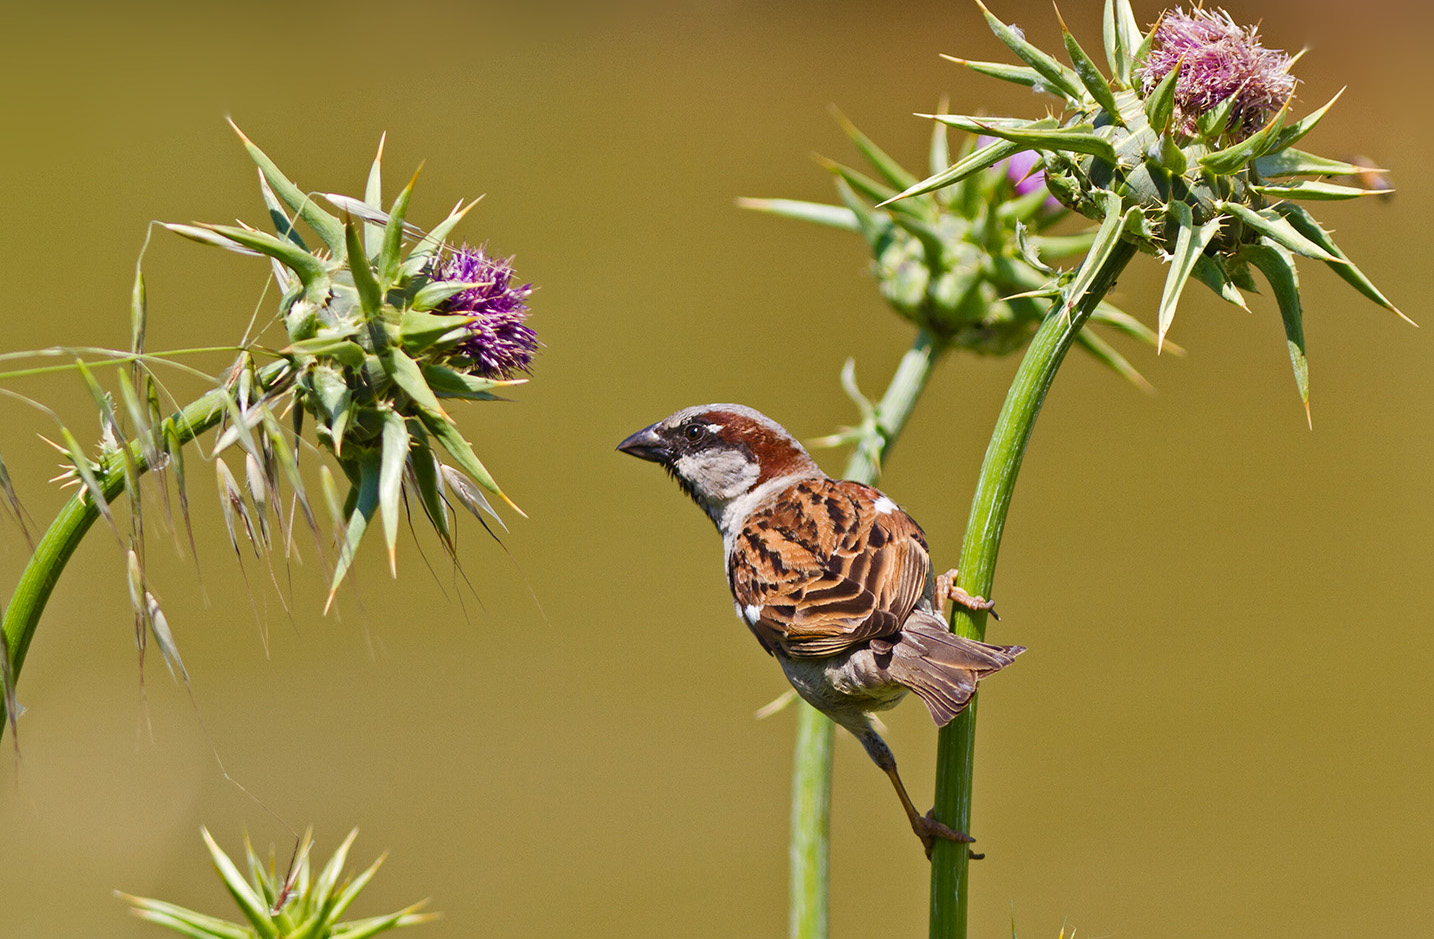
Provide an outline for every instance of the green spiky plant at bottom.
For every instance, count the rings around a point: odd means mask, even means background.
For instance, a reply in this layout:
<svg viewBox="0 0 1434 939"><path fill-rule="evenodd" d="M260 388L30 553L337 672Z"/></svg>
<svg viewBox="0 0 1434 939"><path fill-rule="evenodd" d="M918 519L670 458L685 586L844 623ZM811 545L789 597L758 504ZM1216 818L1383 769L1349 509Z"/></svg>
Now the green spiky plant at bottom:
<svg viewBox="0 0 1434 939"><path fill-rule="evenodd" d="M311 868L312 830L306 831L297 846L293 862L285 870L276 868L272 852L267 864L258 856L246 836L244 845L248 872L247 878L206 831L200 830L217 873L245 919L235 923L163 901L116 892L135 916L195 939L365 939L394 929L433 921L439 914L421 912L426 900L390 914L345 921L340 920L383 863L383 855L355 877L345 871L348 853L358 831L354 829L315 877Z"/></svg>
<svg viewBox="0 0 1434 939"><path fill-rule="evenodd" d="M285 341L275 349L248 338L235 347L163 353L146 351L147 300L144 278L137 266L132 304L131 350L68 349L6 354L0 360L63 354L73 363L0 372L5 381L66 367L79 372L99 411L103 434L97 457L87 456L72 431L62 425L60 449L77 492L40 539L4 613L5 655L0 656L0 690L12 734L18 711L14 688L43 609L65 565L95 521L105 518L125 549L140 656L152 636L171 670L188 682L174 637L146 575L142 474L172 471L186 530L189 526L185 455L188 445L211 428L220 428L212 449L224 519L236 554L242 538L287 560L295 549L295 518L320 536L319 517L299 467L305 451L332 456L348 485L345 497L328 466L320 462L317 476L338 544L326 607L331 603L376 515L380 519L391 571L396 572L396 542L404 507L417 505L456 564L452 505L497 519L484 493L507 500L442 402L494 400L495 391L521 382L539 342L525 321L531 285L518 283L508 260L445 240L476 202L459 205L426 233L406 220L416 174L384 210L381 143L362 198L303 191L241 132L240 139L255 163L273 233L246 225L170 224L163 227L196 241L267 259L282 293L277 316ZM213 386L192 402L180 408L155 372L160 365L178 366ZM231 367L212 377L175 361L187 352L237 351ZM101 388L93 373L101 365L120 365L117 397ZM110 504L123 493L130 501L129 532L122 534ZM7 474L0 473L6 506L23 521ZM243 468L236 474L222 457L235 452ZM311 248L297 226L304 225L318 246Z"/></svg>

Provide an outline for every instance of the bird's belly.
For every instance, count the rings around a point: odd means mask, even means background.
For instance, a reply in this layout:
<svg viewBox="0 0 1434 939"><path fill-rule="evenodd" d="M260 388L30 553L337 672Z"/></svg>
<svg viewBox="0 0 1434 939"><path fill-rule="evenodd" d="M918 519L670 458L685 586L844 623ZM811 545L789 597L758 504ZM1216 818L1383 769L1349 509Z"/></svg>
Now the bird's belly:
<svg viewBox="0 0 1434 939"><path fill-rule="evenodd" d="M848 725L851 720L862 721L864 713L888 709L896 705L907 693L906 688L890 680L869 649L861 649L848 654L818 658L792 658L781 654L777 656L790 683L803 699L841 724Z"/></svg>

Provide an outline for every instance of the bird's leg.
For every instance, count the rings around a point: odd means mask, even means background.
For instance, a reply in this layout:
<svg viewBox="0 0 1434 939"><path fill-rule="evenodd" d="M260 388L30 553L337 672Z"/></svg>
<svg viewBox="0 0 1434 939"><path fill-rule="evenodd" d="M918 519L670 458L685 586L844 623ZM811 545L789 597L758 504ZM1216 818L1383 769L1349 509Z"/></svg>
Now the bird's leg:
<svg viewBox="0 0 1434 939"><path fill-rule="evenodd" d="M961 843L973 843L973 838L934 819L934 809L924 815L918 812L910 798L898 773L894 756L890 749L874 730L868 729L861 737L862 743L873 760L887 775L894 787L913 830L924 846L926 857L930 860L935 839L939 838ZM973 859L981 856L971 852Z"/></svg>
<svg viewBox="0 0 1434 939"><path fill-rule="evenodd" d="M957 569L951 569L936 578L935 596L937 601L944 609L945 600L950 599L963 608L975 612L989 612L998 622L1001 617L995 612L993 601L980 597L974 597L955 584L959 575Z"/></svg>

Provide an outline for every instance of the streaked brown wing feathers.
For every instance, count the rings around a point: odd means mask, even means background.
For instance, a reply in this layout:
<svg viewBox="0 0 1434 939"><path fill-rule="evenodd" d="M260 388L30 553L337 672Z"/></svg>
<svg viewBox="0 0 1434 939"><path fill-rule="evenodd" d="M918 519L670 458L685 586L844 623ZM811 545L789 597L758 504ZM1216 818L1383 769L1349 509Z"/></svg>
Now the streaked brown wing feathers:
<svg viewBox="0 0 1434 939"><path fill-rule="evenodd" d="M897 632L921 596L928 568L927 549L919 527L900 509L879 513L872 507L881 494L858 483L808 479L779 495L770 506L755 513L740 537L748 550L735 551L730 575L733 592L741 607L759 609L758 620L752 627L765 644L776 645L794 657L834 655L858 643Z"/></svg>

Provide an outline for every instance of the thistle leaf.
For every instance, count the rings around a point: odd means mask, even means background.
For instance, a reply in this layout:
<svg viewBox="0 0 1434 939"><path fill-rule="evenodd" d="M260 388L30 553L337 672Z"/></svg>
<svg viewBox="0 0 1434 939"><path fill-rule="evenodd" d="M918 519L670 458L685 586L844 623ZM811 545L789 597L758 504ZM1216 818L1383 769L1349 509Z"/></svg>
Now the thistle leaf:
<svg viewBox="0 0 1434 939"><path fill-rule="evenodd" d="M304 251L309 252L307 246L296 230L291 219L273 191L263 173L260 169L258 175L261 194L276 234L281 238L291 242Z"/></svg>
<svg viewBox="0 0 1434 939"><path fill-rule="evenodd" d="M224 852L219 848L205 828L201 828L201 832L215 867L229 892L245 916L262 939L278 939L278 931L269 914L268 909Z"/></svg>
<svg viewBox="0 0 1434 939"><path fill-rule="evenodd" d="M1101 108L1105 109L1113 119L1123 125L1124 121L1109 84L1089 55L1085 52L1071 33L1057 10L1064 43L1076 75L1086 90Z"/></svg>
<svg viewBox="0 0 1434 939"><path fill-rule="evenodd" d="M1087 330L1081 330L1076 337L1076 342L1099 362L1111 369L1143 392L1152 395L1156 389L1129 362L1126 358L1102 339Z"/></svg>
<svg viewBox="0 0 1434 939"><path fill-rule="evenodd" d="M1044 86L1046 81L1039 72L1027 66L1016 66L1003 63L968 60L943 54L941 57L978 73L1012 83L1029 87Z"/></svg>
<svg viewBox="0 0 1434 939"><path fill-rule="evenodd" d="M810 222L844 230L859 231L860 227L855 214L850 209L826 204L784 199L739 198L736 202L739 207L782 217Z"/></svg>
<svg viewBox="0 0 1434 939"><path fill-rule="evenodd" d="M1413 325L1418 325L1395 307L1362 271L1351 262L1314 218L1302 207L1288 202L1274 207L1276 211L1303 236L1318 245L1335 258L1335 262L1326 262L1335 273L1369 299Z"/></svg>
<svg viewBox="0 0 1434 939"><path fill-rule="evenodd" d="M430 522L451 551L452 547L451 531L445 504L443 478L438 460L432 451L421 428L410 425L410 432L412 436L412 453L410 461L414 487Z"/></svg>
<svg viewBox="0 0 1434 939"><path fill-rule="evenodd" d="M823 165L854 191L868 201L884 206L896 198L896 190L882 184L850 168L832 161L824 160ZM914 218L923 219L931 216L931 205L912 201L891 206L890 211Z"/></svg>
<svg viewBox="0 0 1434 939"><path fill-rule="evenodd" d="M169 903L154 899L137 897L116 891L115 895L132 906L135 914L141 918L200 939L252 939L252 934L237 925L215 917L209 916Z"/></svg>
<svg viewBox="0 0 1434 939"><path fill-rule="evenodd" d="M1305 338L1302 323L1302 306L1297 272L1292 254L1288 249L1268 238L1262 238L1260 244L1244 246L1240 252L1241 257L1260 270L1270 285L1279 305L1298 392L1306 411L1307 421L1310 422L1308 368Z"/></svg>
<svg viewBox="0 0 1434 939"><path fill-rule="evenodd" d="M834 105L829 109L843 131L881 177L890 185L899 190L910 186L917 181L915 176L904 168L863 133L836 107Z"/></svg>
<svg viewBox="0 0 1434 939"><path fill-rule="evenodd" d="M837 177L835 184L839 196L856 219L862 236L874 252L879 252L890 239L895 226L890 213L874 211L852 188L843 178Z"/></svg>
<svg viewBox="0 0 1434 939"><path fill-rule="evenodd" d="M1062 308L1063 315L1069 315L1082 298L1120 240L1127 223L1141 211L1136 205L1123 212L1120 198L1110 193L1100 193L1105 203L1105 216L1095 236L1088 254L1069 285L1063 292L1065 298Z"/></svg>
<svg viewBox="0 0 1434 939"><path fill-rule="evenodd" d="M394 382L426 413L445 422L450 419L427 382L417 362L401 349L396 347L390 347L383 356L382 360L385 371Z"/></svg>
<svg viewBox="0 0 1434 939"><path fill-rule="evenodd" d="M1074 104L1078 104L1082 97L1079 84L1074 73L1048 54L1026 41L1021 34L994 16L981 1L977 0L977 4L981 9L993 33L1019 58L1041 75L1050 86Z"/></svg>
<svg viewBox="0 0 1434 939"><path fill-rule="evenodd" d="M1251 162L1269 151L1284 125L1289 105L1288 101L1262 129L1229 147L1209 153L1199 158L1200 167L1207 172L1219 175L1234 174Z"/></svg>
<svg viewBox="0 0 1434 939"><path fill-rule="evenodd" d="M1345 262L1302 234L1281 215L1269 209L1257 212L1242 204L1221 201L1215 205L1219 211L1232 215L1250 228L1297 253L1320 260L1335 267Z"/></svg>
<svg viewBox="0 0 1434 939"><path fill-rule="evenodd" d="M326 212L284 175L267 155L249 140L231 119L230 124L276 195L314 230L336 259L343 259L345 246L343 229L337 218Z"/></svg>
<svg viewBox="0 0 1434 939"><path fill-rule="evenodd" d="M218 235L254 252L274 258L295 272L306 286L316 283L328 275L324 262L291 242L267 233L235 226L205 224L197 227ZM178 230L192 226L165 224L167 228L185 234Z"/></svg>
<svg viewBox="0 0 1434 939"><path fill-rule="evenodd" d="M378 493L382 521L388 552L391 575L396 577L396 544L404 468L408 464L410 439L403 417L393 410L384 413L382 435L382 453Z"/></svg>
<svg viewBox="0 0 1434 939"><path fill-rule="evenodd" d="M933 125L931 138L928 149L928 160L929 172L934 175L943 171L951 165L951 155L948 136L945 126L936 121ZM938 106L938 113L947 113L947 101L944 95Z"/></svg>
<svg viewBox="0 0 1434 939"><path fill-rule="evenodd" d="M325 614L331 605L338 589L354 560L358 547L369 524L378 508L380 471L376 456L366 452L359 463L360 480L354 507L348 519L324 609Z"/></svg>
<svg viewBox="0 0 1434 939"><path fill-rule="evenodd" d="M1291 146L1312 130L1341 96L1345 89L1341 88L1330 101L1316 111L1309 114L1283 130L1273 144L1266 149L1263 153L1276 153L1282 151Z"/></svg>
<svg viewBox="0 0 1434 939"><path fill-rule="evenodd" d="M1207 255L1201 255L1196 261L1192 271L1192 275L1224 300L1249 312L1249 308L1239 290L1229 277L1220 261Z"/></svg>
<svg viewBox="0 0 1434 939"><path fill-rule="evenodd" d="M368 257L364 254L353 218L350 216L345 219L344 227L348 250L349 267L365 318L371 322L377 319L383 304L383 292L371 266Z"/></svg>
<svg viewBox="0 0 1434 939"><path fill-rule="evenodd" d="M379 279L385 289L392 284L397 277L400 267L400 252L403 235L405 231L405 219L413 189L418 179L418 171L414 172L408 183L396 198L392 206L389 220L383 231L382 246L376 261Z"/></svg>
<svg viewBox="0 0 1434 939"><path fill-rule="evenodd" d="M490 393L491 389L511 386L524 383L525 379L504 380L484 378L457 371L444 366L430 364L421 366L422 375L436 396L469 400L495 400L496 396Z"/></svg>
<svg viewBox="0 0 1434 939"><path fill-rule="evenodd" d="M1151 127L1158 135L1164 135L1168 132L1174 111L1176 85L1184 63L1183 57L1154 88L1144 102L1144 108Z"/></svg>
<svg viewBox="0 0 1434 939"><path fill-rule="evenodd" d="M1105 0L1103 19L1103 39L1111 74L1118 80L1128 86L1132 85L1131 59L1141 40L1141 32L1128 0Z"/></svg>
<svg viewBox="0 0 1434 939"><path fill-rule="evenodd" d="M1164 286L1157 316L1157 353L1159 351L1175 314L1179 299L1197 261L1220 226L1220 220L1218 216L1203 225L1195 226L1189 204L1176 200L1170 203L1170 211L1178 226L1178 231L1170 262L1170 266Z"/></svg>
<svg viewBox="0 0 1434 939"><path fill-rule="evenodd" d="M382 205L382 160L386 136L385 132L381 134L376 154L366 182L364 200L367 205L381 209ZM379 253L382 236L381 228L371 225L366 225L364 234L365 250L370 257Z"/></svg>
<svg viewBox="0 0 1434 939"><path fill-rule="evenodd" d="M1209 140L1214 140L1226 131L1235 106L1240 101L1240 91L1238 89L1228 95L1214 107L1196 119L1197 128L1202 136Z"/></svg>
<svg viewBox="0 0 1434 939"><path fill-rule="evenodd" d="M469 335L468 324L477 317L470 315L434 314L412 309L403 312L399 325L399 339L405 349L415 354L457 343Z"/></svg>
<svg viewBox="0 0 1434 939"><path fill-rule="evenodd" d="M1300 175L1318 175L1322 176L1353 175L1363 172L1368 168L1341 161L1327 158L1291 148L1287 148L1258 158L1255 162L1255 167L1260 176L1266 178Z"/></svg>
<svg viewBox="0 0 1434 939"><path fill-rule="evenodd" d="M1390 193L1393 189L1369 189L1309 180L1300 180L1287 183L1260 185L1252 187L1261 194L1276 199L1300 199L1314 201L1337 201Z"/></svg>
<svg viewBox="0 0 1434 939"><path fill-rule="evenodd" d="M1051 150L1065 150L1092 154L1114 164L1117 160L1116 152L1109 141L1095 133L1092 125L1080 124L1064 127L1054 127L1054 121L1010 122L956 115L938 115L922 114L916 116L931 118L969 132L990 135L1019 145L1016 152L1022 149Z"/></svg>
<svg viewBox="0 0 1434 939"><path fill-rule="evenodd" d="M924 194L952 185L975 173L982 171L1024 149L1021 145L1004 140L999 140L973 152L942 172L937 173L893 197L890 202ZM941 123L947 123L950 115L930 115L933 119ZM1052 118L1037 123L1053 128L1057 126Z"/></svg>

